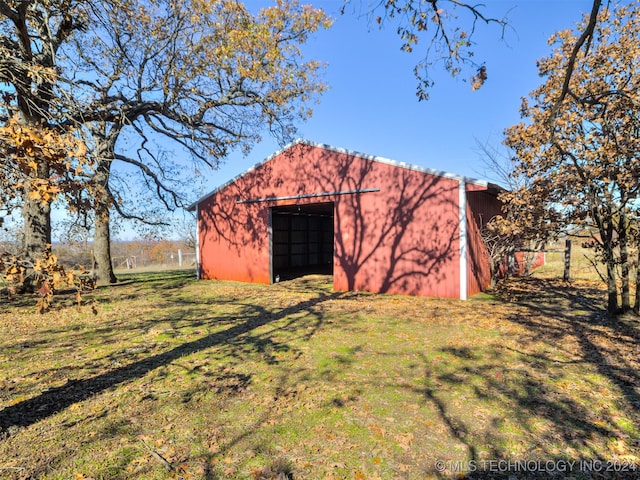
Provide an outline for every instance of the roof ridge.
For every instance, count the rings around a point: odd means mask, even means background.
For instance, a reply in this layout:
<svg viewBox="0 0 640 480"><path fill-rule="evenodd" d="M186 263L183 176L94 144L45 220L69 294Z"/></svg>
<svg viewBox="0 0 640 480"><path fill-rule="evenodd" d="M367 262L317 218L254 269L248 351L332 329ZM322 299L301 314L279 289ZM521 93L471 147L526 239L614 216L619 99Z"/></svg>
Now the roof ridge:
<svg viewBox="0 0 640 480"><path fill-rule="evenodd" d="M315 142L300 137L295 139L281 148L232 178L201 197L187 207L187 211L193 211L197 205L245 175L297 145L304 145L360 158L367 160L416 171L432 175L455 180L485 187L492 185L487 181L448 172L425 167L370 154L322 143Z"/></svg>

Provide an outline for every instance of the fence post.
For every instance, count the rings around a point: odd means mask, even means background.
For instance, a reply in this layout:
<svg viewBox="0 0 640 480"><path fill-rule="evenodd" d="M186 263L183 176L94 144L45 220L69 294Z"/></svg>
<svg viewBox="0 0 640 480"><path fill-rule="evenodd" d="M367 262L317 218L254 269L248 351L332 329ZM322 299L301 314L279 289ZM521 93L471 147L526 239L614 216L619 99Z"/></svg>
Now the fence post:
<svg viewBox="0 0 640 480"><path fill-rule="evenodd" d="M564 261L564 269L563 280L567 282L570 281L570 274L571 252L571 240L567 238L565 242Z"/></svg>
<svg viewBox="0 0 640 480"><path fill-rule="evenodd" d="M178 249L178 266L181 267L182 267L182 253L181 249Z"/></svg>

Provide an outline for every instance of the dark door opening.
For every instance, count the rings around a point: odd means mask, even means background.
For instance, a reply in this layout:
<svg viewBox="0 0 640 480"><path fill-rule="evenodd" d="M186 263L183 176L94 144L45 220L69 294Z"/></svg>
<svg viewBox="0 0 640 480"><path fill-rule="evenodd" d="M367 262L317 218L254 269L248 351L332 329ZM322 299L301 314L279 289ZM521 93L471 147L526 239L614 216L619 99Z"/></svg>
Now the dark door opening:
<svg viewBox="0 0 640 480"><path fill-rule="evenodd" d="M272 227L271 238L271 273L273 282L290 279L309 274L333 274L334 203L320 203L316 204L271 207L271 223Z"/></svg>

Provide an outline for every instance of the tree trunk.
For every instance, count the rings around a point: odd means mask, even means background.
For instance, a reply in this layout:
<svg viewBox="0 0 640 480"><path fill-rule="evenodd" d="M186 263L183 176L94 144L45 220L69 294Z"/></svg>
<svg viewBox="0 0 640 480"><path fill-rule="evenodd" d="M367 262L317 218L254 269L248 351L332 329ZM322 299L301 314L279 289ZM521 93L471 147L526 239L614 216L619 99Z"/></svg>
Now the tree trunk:
<svg viewBox="0 0 640 480"><path fill-rule="evenodd" d="M569 282L571 277L570 278L571 258L571 253L572 243L570 239L566 239L565 243L564 260L564 268L563 279L565 282Z"/></svg>
<svg viewBox="0 0 640 480"><path fill-rule="evenodd" d="M51 202L43 202L41 198L31 198L30 193L30 187L26 186L22 192L23 205L22 206L22 216L24 220L24 258L31 266L27 268L23 289L27 292L34 292L37 287L35 276L35 271L32 267L37 260L41 259L43 254L51 244ZM49 180L49 164L43 160L38 165L34 180Z"/></svg>
<svg viewBox="0 0 640 480"><path fill-rule="evenodd" d="M94 249L94 273L97 284L112 284L118 282L113 270L110 246L110 219L109 200L106 194L95 199L95 205ZM98 184L106 188L109 177L111 164L111 160L99 160L98 167L94 178Z"/></svg>
<svg viewBox="0 0 640 480"><path fill-rule="evenodd" d="M636 282L635 301L633 310L636 314L640 314L640 247L639 242L636 242L637 248L637 255L636 268Z"/></svg>
<svg viewBox="0 0 640 480"><path fill-rule="evenodd" d="M49 203L42 203L41 198L34 199L30 198L29 193L25 191L23 195L24 202L22 208L22 213L24 221L24 256L26 261L31 265L35 265L36 261L42 258L42 255L51 243L51 208ZM22 288L27 292L34 292L37 286L35 280L35 272L32 267L27 268L25 281ZM45 174L46 165L42 165L42 170L40 177Z"/></svg>
<svg viewBox="0 0 640 480"><path fill-rule="evenodd" d="M622 312L627 312L631 309L630 298L630 275L629 268L628 247L627 228L626 215L622 212L619 219L618 234L620 255L621 273L622 286L621 289L621 306Z"/></svg>
<svg viewBox="0 0 640 480"><path fill-rule="evenodd" d="M110 223L108 206L106 209L102 206L98 207L96 204L96 220L94 230L94 250L95 272L95 276L97 284L112 284L117 282L117 278L113 270L110 248Z"/></svg>
<svg viewBox="0 0 640 480"><path fill-rule="evenodd" d="M607 311L610 316L615 316L618 312L618 295L616 277L616 261L613 240L614 231L615 227L610 215L608 216L601 215L598 211L594 209L593 215L597 220L599 230L601 245L603 250L602 254L607 271Z"/></svg>
<svg viewBox="0 0 640 480"><path fill-rule="evenodd" d="M606 265L607 273L607 312L612 316L618 312L618 295L616 277L616 267L615 254L613 244L613 224L610 222L606 222L606 224L600 229L603 242L603 257Z"/></svg>
<svg viewBox="0 0 640 480"><path fill-rule="evenodd" d="M615 273L615 263L613 258L608 258L606 262L607 270L607 310L610 315L615 315L618 311L616 276Z"/></svg>

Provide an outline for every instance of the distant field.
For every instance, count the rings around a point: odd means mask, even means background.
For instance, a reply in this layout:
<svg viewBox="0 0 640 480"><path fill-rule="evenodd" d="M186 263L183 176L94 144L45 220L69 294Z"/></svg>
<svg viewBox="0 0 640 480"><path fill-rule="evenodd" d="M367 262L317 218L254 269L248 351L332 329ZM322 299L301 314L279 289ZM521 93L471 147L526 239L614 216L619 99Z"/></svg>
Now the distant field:
<svg viewBox="0 0 640 480"><path fill-rule="evenodd" d="M571 279L576 280L583 280L594 281L601 280L594 266L594 255L592 251L581 246L579 241L572 241L571 258ZM562 277L564 266L564 242L562 242L552 248L556 251L546 253L546 265L540 268L536 275L551 278ZM600 268L603 272L604 265L599 264Z"/></svg>
<svg viewBox="0 0 640 480"><path fill-rule="evenodd" d="M182 267L178 267L174 265L158 266L160 265L148 265L150 266L138 267L130 269L124 268L117 268L113 270L117 277L123 276L124 280L141 273L147 273L170 272L183 272L187 275L191 274L195 279L196 275L196 265L186 265Z"/></svg>
<svg viewBox="0 0 640 480"><path fill-rule="evenodd" d="M0 478L95 479L267 479L384 479L455 478L491 475L496 478L566 478L636 478L635 472L619 472L640 464L640 327L635 318L610 321L602 312L603 294L600 283L580 274L570 287L553 278L553 259L532 278L507 282L499 291L466 301L333 292L329 277L313 276L269 286L195 280L191 270L123 274L121 284L88 293L79 309L70 298L58 297L56 310L41 316L34 314L33 299L18 298L0 303ZM499 462L522 462L530 470L506 473ZM616 472L597 471L597 466L617 465Z"/></svg>

